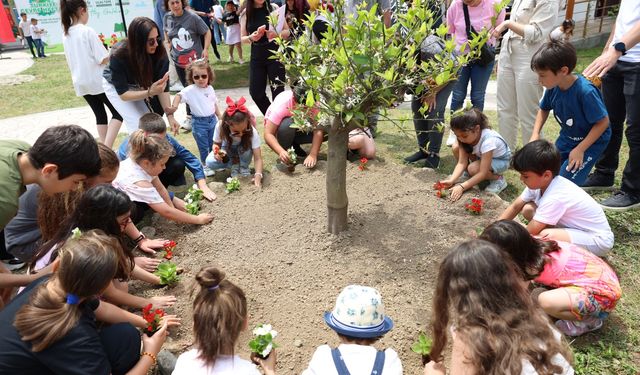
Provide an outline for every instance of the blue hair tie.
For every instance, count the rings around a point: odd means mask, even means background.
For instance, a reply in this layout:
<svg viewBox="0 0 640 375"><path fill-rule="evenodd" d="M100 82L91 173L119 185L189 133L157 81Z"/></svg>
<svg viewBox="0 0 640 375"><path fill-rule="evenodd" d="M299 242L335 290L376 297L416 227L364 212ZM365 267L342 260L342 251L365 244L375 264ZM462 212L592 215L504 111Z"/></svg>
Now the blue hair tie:
<svg viewBox="0 0 640 375"><path fill-rule="evenodd" d="M78 304L80 299L78 296L71 293L67 293L66 300L66 304L73 305L74 305Z"/></svg>
<svg viewBox="0 0 640 375"><path fill-rule="evenodd" d="M214 286L207 288L211 291L215 290L219 288L219 284Z"/></svg>

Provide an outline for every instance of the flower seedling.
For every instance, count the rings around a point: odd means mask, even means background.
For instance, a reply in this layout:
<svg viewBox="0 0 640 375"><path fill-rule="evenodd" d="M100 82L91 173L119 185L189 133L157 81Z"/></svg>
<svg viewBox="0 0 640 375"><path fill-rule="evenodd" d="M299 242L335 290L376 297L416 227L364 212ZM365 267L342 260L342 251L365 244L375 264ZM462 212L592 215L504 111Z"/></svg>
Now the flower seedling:
<svg viewBox="0 0 640 375"><path fill-rule="evenodd" d="M436 196L439 198L445 198L449 195L448 194L445 184L441 183L443 182L437 181L433 186L433 187L436 191Z"/></svg>
<svg viewBox="0 0 640 375"><path fill-rule="evenodd" d="M418 338L418 341L413 344L411 348L412 351L422 356L423 365L430 361L430 353L432 345L432 340L426 334L421 332Z"/></svg>
<svg viewBox="0 0 640 375"><path fill-rule="evenodd" d="M164 242L163 248L163 252L161 254L162 257L167 260L171 260L173 257L173 253L174 249L176 246L176 242L171 240Z"/></svg>
<svg viewBox="0 0 640 375"><path fill-rule="evenodd" d="M249 342L249 347L253 353L255 353L262 358L267 358L273 349L277 348L277 345L274 340L278 333L274 330L270 324L259 324L253 331L254 338Z"/></svg>
<svg viewBox="0 0 640 375"><path fill-rule="evenodd" d="M287 151L290 162L290 165L295 165L297 162L297 155L293 147L292 147L287 150Z"/></svg>
<svg viewBox="0 0 640 375"><path fill-rule="evenodd" d="M483 203L482 199L478 198L472 198L471 203L465 205L466 210L470 212L475 215L480 215L482 211Z"/></svg>
<svg viewBox="0 0 640 375"><path fill-rule="evenodd" d="M153 273L160 278L160 285L168 285L170 286L176 284L179 280L177 273L177 267L175 263L171 262L163 262L158 265L157 270Z"/></svg>
<svg viewBox="0 0 640 375"><path fill-rule="evenodd" d="M147 325L144 331L148 336L152 336L155 332L159 330L160 328L162 317L164 317L165 313L163 309L158 309L152 310L152 304L148 304L147 306L142 309L142 315Z"/></svg>
<svg viewBox="0 0 640 375"><path fill-rule="evenodd" d="M226 191L227 193L231 193L239 190L240 188L240 183L237 177L230 177L225 181L227 181L226 186Z"/></svg>
<svg viewBox="0 0 640 375"><path fill-rule="evenodd" d="M364 157L360 159L358 169L361 171L367 170L368 169L367 162L368 164L368 159Z"/></svg>
<svg viewBox="0 0 640 375"><path fill-rule="evenodd" d="M194 184L193 186L189 188L187 193L184 198L185 203L185 208L188 213L194 215L198 215L200 208L200 202L203 197L203 191Z"/></svg>

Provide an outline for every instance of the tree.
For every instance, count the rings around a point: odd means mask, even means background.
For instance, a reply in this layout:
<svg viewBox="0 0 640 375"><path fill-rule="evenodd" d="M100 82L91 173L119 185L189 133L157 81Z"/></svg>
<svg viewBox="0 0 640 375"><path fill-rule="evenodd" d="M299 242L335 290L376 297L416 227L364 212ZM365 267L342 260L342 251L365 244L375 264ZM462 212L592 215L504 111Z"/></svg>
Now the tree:
<svg viewBox="0 0 640 375"><path fill-rule="evenodd" d="M429 0L414 0L406 13L398 14L396 23L386 29L374 6L370 11L361 8L356 15L347 16L344 12L343 0L337 0L333 14L324 9L320 13L329 20L329 28L320 43L313 43L309 30L307 36L298 38L292 44L278 38L279 48L278 57L285 65L289 82L306 91L306 102L300 108L293 111L295 126L308 131L320 127L328 133L328 160L326 182L328 217L328 232L336 234L347 228L348 199L346 191L346 160L349 131L367 126L367 118L370 113L380 112L382 117L394 121L386 116L386 110L402 99L405 91L424 96L433 95L438 88L455 79L461 66L479 55L480 48L488 39L487 31L481 32L468 42L470 54L456 55L454 40L444 40L448 30L443 24L435 32L444 42L443 51L430 60L417 63L416 58L420 48L420 42L433 33L431 29L434 17L426 6ZM306 108L316 105L319 110L317 119L310 119ZM316 17L312 15L305 23L307 30L311 29Z"/></svg>

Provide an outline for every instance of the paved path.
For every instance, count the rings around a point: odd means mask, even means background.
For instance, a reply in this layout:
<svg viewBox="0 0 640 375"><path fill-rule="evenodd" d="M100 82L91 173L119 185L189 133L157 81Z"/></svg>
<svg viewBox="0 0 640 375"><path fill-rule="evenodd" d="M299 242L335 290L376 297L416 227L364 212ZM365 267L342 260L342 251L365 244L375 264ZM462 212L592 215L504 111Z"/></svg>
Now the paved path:
<svg viewBox="0 0 640 375"><path fill-rule="evenodd" d="M37 113L0 120L0 139L18 139L33 143L44 130L51 126L67 124L77 124L88 130L96 137L98 136L95 123L95 116L88 105L82 107ZM14 51L3 54L12 59L0 60L0 75L17 75L34 64L29 52L19 51ZM250 110L257 116L262 115L257 107L250 98L249 91L247 87L231 89L215 89L220 103L224 106L224 99L229 96L235 99L244 96L248 101ZM496 110L495 96L496 92L496 82L491 80L488 84L484 107L488 110ZM183 105L175 114L177 121L183 121L186 115ZM410 102L405 102L399 108L410 109ZM126 130L122 125L121 132Z"/></svg>

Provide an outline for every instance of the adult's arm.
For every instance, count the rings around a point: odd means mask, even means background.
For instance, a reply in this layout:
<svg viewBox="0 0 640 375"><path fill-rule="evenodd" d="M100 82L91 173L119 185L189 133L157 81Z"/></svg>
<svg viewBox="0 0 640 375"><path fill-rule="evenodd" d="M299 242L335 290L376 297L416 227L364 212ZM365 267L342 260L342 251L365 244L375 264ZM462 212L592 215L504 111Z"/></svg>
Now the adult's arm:
<svg viewBox="0 0 640 375"><path fill-rule="evenodd" d="M558 10L558 0L537 0L536 6L530 19L529 23L525 24L517 22L512 19L504 21L494 29L494 37L498 37L507 29L511 30L522 37L527 44L537 44L546 38L555 26Z"/></svg>
<svg viewBox="0 0 640 375"><path fill-rule="evenodd" d="M614 49L612 43L615 31L615 25L611 32L609 39L601 56L597 58L583 71L583 75L588 77L595 76L601 77L614 66L618 59L622 56L621 52ZM640 43L640 21L637 21L633 27L620 38L620 42L624 43L627 50L628 50Z"/></svg>

